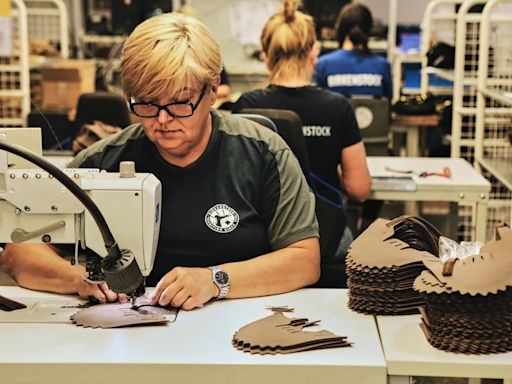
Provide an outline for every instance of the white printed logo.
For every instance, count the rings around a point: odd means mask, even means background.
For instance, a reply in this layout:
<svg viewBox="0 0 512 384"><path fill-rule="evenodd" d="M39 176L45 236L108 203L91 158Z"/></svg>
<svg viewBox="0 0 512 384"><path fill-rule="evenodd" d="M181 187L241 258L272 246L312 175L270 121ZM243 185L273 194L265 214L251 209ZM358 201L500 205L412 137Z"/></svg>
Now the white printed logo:
<svg viewBox="0 0 512 384"><path fill-rule="evenodd" d="M302 128L303 132L303 136L307 136L308 137L312 136L319 137L330 137L331 135L331 127L329 126L303 126Z"/></svg>
<svg viewBox="0 0 512 384"><path fill-rule="evenodd" d="M327 76L327 83L328 87L365 87L363 86L372 87L382 87L382 82L383 76L379 74L364 73L362 74L335 74Z"/></svg>
<svg viewBox="0 0 512 384"><path fill-rule="evenodd" d="M208 210L205 216L205 222L208 227L214 231L220 233L228 233L234 230L238 226L239 220L239 216L237 212L226 204L217 204Z"/></svg>

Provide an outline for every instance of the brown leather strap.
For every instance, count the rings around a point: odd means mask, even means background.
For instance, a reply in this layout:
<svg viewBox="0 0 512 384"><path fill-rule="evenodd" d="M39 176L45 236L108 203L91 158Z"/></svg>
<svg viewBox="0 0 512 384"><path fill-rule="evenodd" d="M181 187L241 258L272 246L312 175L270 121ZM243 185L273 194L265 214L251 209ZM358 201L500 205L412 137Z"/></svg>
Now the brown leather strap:
<svg viewBox="0 0 512 384"><path fill-rule="evenodd" d="M457 258L453 258L455 259L450 259L444 263L443 268L442 275L445 276L452 276L455 263L460 259Z"/></svg>

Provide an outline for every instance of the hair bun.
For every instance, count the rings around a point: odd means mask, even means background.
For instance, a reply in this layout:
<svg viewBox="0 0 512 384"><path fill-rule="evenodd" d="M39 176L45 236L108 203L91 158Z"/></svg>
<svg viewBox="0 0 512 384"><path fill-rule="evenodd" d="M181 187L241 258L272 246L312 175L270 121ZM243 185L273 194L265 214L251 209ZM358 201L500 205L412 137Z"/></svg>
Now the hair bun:
<svg viewBox="0 0 512 384"><path fill-rule="evenodd" d="M295 13L298 8L299 4L299 0L284 0L283 7L283 15L286 22L290 22L294 20L295 18Z"/></svg>

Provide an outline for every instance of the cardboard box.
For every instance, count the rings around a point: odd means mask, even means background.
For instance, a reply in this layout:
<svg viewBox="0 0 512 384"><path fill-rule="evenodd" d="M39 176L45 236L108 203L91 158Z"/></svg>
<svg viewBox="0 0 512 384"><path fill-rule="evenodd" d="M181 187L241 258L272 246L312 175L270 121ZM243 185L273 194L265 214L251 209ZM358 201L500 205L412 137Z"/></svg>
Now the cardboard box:
<svg viewBox="0 0 512 384"><path fill-rule="evenodd" d="M81 60L69 59L67 60L58 60L41 68L42 86L42 109L45 111L66 112L77 107L79 97L83 93L95 92L96 64L96 60Z"/></svg>

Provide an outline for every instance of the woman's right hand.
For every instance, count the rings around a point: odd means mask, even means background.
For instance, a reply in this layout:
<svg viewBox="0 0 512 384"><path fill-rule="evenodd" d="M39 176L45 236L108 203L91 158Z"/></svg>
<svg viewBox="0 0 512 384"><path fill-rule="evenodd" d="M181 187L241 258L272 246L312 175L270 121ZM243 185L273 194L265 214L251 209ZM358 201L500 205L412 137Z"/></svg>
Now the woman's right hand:
<svg viewBox="0 0 512 384"><path fill-rule="evenodd" d="M94 284L81 280L78 284L77 294L78 293L80 297L87 299L90 297L96 298L100 303L115 302L119 301L120 303L124 303L128 302L128 297L124 294L118 294L109 289L109 288L105 281L99 284Z"/></svg>

